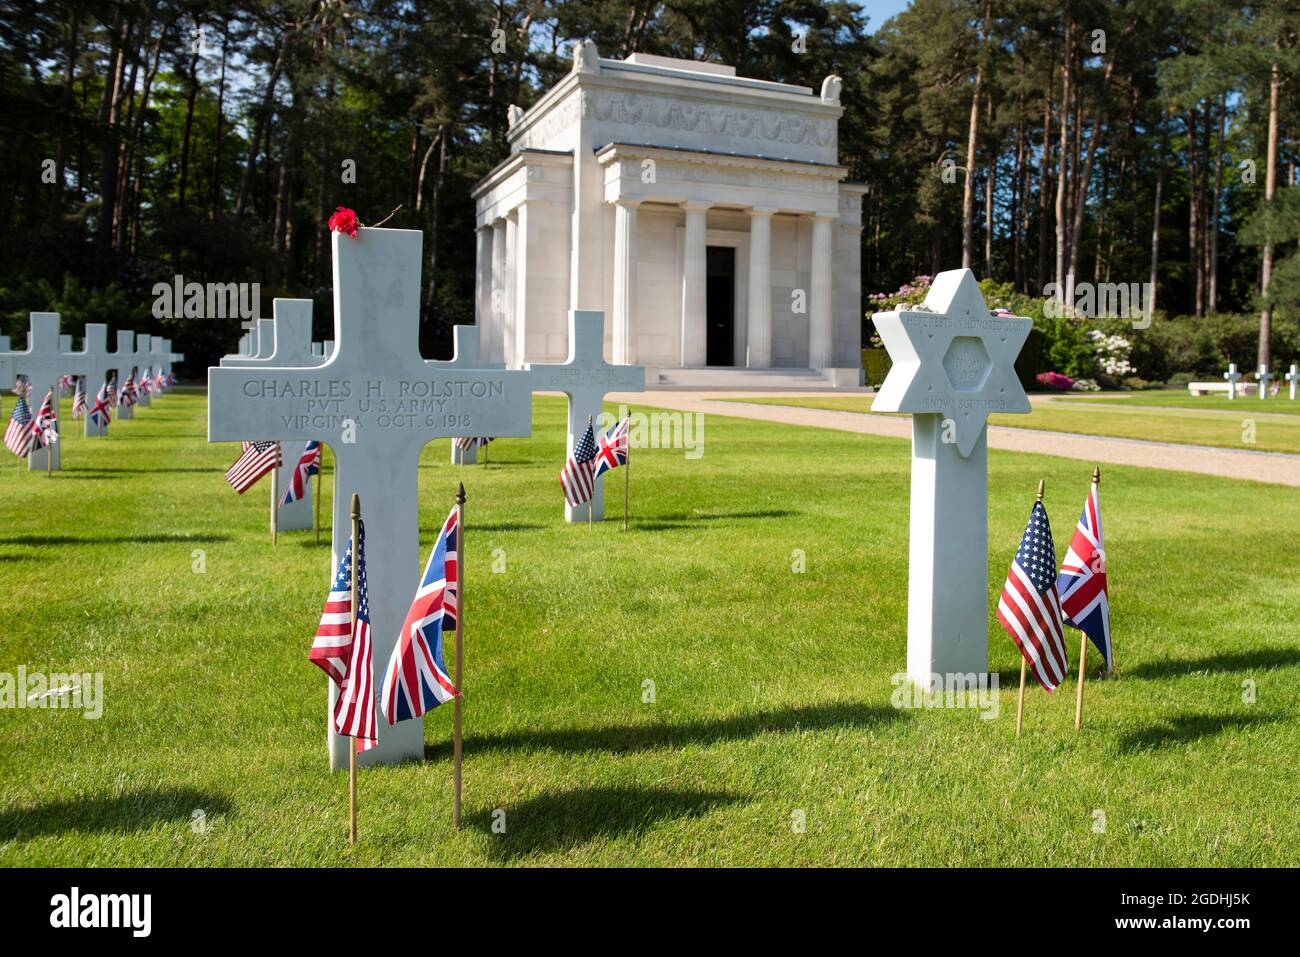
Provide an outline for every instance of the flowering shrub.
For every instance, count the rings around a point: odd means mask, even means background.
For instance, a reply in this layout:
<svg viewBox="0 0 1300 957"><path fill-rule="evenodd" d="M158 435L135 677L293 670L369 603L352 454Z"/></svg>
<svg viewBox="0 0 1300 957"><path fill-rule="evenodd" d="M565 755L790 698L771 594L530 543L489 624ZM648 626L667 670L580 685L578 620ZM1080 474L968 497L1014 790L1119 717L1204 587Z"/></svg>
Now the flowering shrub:
<svg viewBox="0 0 1300 957"><path fill-rule="evenodd" d="M1099 384L1094 379L1085 378L1081 378L1074 381L1072 387L1072 391L1089 392L1096 392L1101 391Z"/></svg>
<svg viewBox="0 0 1300 957"><path fill-rule="evenodd" d="M891 294L882 292L872 294L867 297L872 305L874 311L889 311L904 306L914 306L923 301L930 288L932 277L928 275L918 275L909 283L904 283L898 290Z"/></svg>
<svg viewBox="0 0 1300 957"><path fill-rule="evenodd" d="M1135 370L1130 361L1133 345L1129 338L1116 334L1109 335L1099 329L1090 329L1087 334L1095 349L1098 367L1107 376L1117 379L1132 374Z"/></svg>
<svg viewBox="0 0 1300 957"><path fill-rule="evenodd" d="M1038 382L1046 387L1062 391L1070 391L1074 385L1074 380L1069 377L1057 372L1045 372L1037 374L1036 378Z"/></svg>

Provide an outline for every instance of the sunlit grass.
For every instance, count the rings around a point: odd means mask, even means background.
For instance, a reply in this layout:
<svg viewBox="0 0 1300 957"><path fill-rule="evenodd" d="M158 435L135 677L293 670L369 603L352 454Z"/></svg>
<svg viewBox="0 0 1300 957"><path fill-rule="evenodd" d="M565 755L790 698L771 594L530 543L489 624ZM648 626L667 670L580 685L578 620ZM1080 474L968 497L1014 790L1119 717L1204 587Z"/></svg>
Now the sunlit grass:
<svg viewBox="0 0 1300 957"><path fill-rule="evenodd" d="M206 444L204 397L175 393L98 442L67 438L64 471L51 478L0 468L0 590L6 600L0 670L103 671L106 701L100 721L54 710L0 710L0 864L205 865L339 864L1206 865L1297 864L1300 645L1293 545L1300 519L1295 490L1163 471L1110 467L1103 484L1118 675L1088 679L1084 733L1073 732L1073 689L1028 691L1025 738L1013 739L1018 655L990 614L991 664L1003 677L998 718L957 710L896 711L889 700L905 654L909 443L899 440L709 416L703 459L664 449L633 452L632 525L565 526L556 475L563 455L563 401L537 398L533 438L498 440L487 468L468 467L465 828L451 829L450 708L426 719L427 760L361 772L360 845L346 849L346 777L325 770L325 677L305 659L328 581L328 549L300 531L268 543L265 488L236 497L221 478L238 447ZM1088 464L994 451L990 456L990 611L1041 476L1062 552L1088 486ZM420 472L422 547L429 547L459 477L443 440L426 448ZM796 548L806 556L807 572L792 573Z"/></svg>

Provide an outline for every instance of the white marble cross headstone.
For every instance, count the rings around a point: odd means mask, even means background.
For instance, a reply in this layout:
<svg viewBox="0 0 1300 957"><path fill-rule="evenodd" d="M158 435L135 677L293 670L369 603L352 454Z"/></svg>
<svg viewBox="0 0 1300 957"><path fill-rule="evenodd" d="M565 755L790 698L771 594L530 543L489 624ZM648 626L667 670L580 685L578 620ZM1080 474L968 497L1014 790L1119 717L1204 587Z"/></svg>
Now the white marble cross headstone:
<svg viewBox="0 0 1300 957"><path fill-rule="evenodd" d="M1267 398L1267 383L1272 377L1268 366L1264 364L1259 364L1257 375L1258 383L1258 398L1262 400Z"/></svg>
<svg viewBox="0 0 1300 957"><path fill-rule="evenodd" d="M58 313L34 312L30 314L30 327L27 350L8 354L9 373L0 372L6 379L11 375L25 375L32 386L29 401L33 416L37 413L46 393L52 389L57 400L59 379L63 374L92 375L98 367L98 357L85 353L68 353L60 349L60 317ZM61 461L60 441L32 452L28 456L29 469L45 471L49 455L48 469L59 470Z"/></svg>
<svg viewBox="0 0 1300 957"><path fill-rule="evenodd" d="M871 408L876 412L913 412L913 445L911 479L907 674L913 682L931 687L935 674L948 687L954 675L987 672L988 562L987 416L994 412L1028 413L1031 407L1013 366L1033 323L1029 318L990 316L972 271L961 268L936 275L922 308L874 314L874 324L894 364Z"/></svg>
<svg viewBox="0 0 1300 957"><path fill-rule="evenodd" d="M453 358L449 360L430 360L434 364L444 368L503 369L505 364L479 361L479 326L457 325L453 329ZM455 465L476 464L478 449L459 449L454 438L450 444L451 463Z"/></svg>
<svg viewBox="0 0 1300 957"><path fill-rule="evenodd" d="M135 341L135 351L134 355L137 393L136 398L136 405L148 408L151 404L151 393L142 388L142 380L148 376L152 356L151 347L152 336L148 334L137 334Z"/></svg>
<svg viewBox="0 0 1300 957"><path fill-rule="evenodd" d="M11 341L9 336L5 335L0 335L0 353L7 353L11 351Z"/></svg>
<svg viewBox="0 0 1300 957"><path fill-rule="evenodd" d="M1292 363L1289 372L1284 376L1289 384L1289 396L1290 400L1295 400L1297 395L1297 381L1300 381L1300 372L1296 363Z"/></svg>
<svg viewBox="0 0 1300 957"><path fill-rule="evenodd" d="M566 460L584 433L590 420L596 430L604 397L610 391L641 391L646 386L643 366L607 364L604 359L603 342L604 313L593 310L569 310L569 354L565 363L554 364L538 363L524 366L532 374L534 391L563 391L568 397L568 433ZM568 522L587 521L589 509L593 521L603 521L603 478L596 482L592 501L574 508L565 503L565 515Z"/></svg>
<svg viewBox="0 0 1300 957"><path fill-rule="evenodd" d="M311 368L321 365L324 359L311 353L312 300L279 298L273 301L273 319L259 319L259 345L269 345L266 358L230 357L221 360L223 368L273 367L278 369ZM282 530L309 529L313 527L313 507L310 479L304 497L277 509L278 528ZM303 440L286 440L281 445L281 465L278 470L278 491L283 495L307 443ZM262 436L246 436L251 441Z"/></svg>
<svg viewBox="0 0 1300 957"><path fill-rule="evenodd" d="M135 348L135 332L126 330L119 330L116 334L116 350L108 355L105 366L105 372L111 371L114 373L116 394L120 398L122 388L134 364ZM134 418L133 407L118 404L111 411L112 416L118 419L125 420Z"/></svg>
<svg viewBox="0 0 1300 957"><path fill-rule="evenodd" d="M319 439L332 447L336 463L333 518L332 568L336 568L350 537L349 501L358 493L367 534L368 596L373 646L373 677L376 690L420 578L418 464L422 447L430 440L468 434L526 436L532 433L530 375L518 370L463 369L427 361L419 355L419 325L422 234L418 231L362 227L355 238L332 233L335 352L324 364L308 369L218 367L209 369L209 441ZM389 763L423 755L423 722L414 719L391 726L379 719L379 745L358 757L361 764ZM331 768L348 766L348 739L337 738L328 720ZM430 502L435 522L443 519L455 493L449 475L445 493ZM313 623L307 622L303 640L308 641ZM330 682L331 713L336 687Z"/></svg>
<svg viewBox="0 0 1300 957"><path fill-rule="evenodd" d="M219 363L223 366L227 365L228 361L235 365L249 359L262 361L269 358L274 347L274 331L273 320L269 318L258 318L252 330L241 341L241 352L235 355L223 357Z"/></svg>
<svg viewBox="0 0 1300 957"><path fill-rule="evenodd" d="M98 389L103 380L109 357L107 346L107 325L99 323L88 323L85 327L82 352L73 354L86 357L88 361L86 371L82 373L84 377L83 388L86 394L87 410L93 406ZM102 437L105 431L92 425L89 414L83 414L83 435L92 438Z"/></svg>
<svg viewBox="0 0 1300 957"><path fill-rule="evenodd" d="M1238 371L1235 363L1230 363L1227 371L1223 377L1229 384L1229 392L1228 396L1230 400L1234 400L1237 396L1237 382L1243 377Z"/></svg>

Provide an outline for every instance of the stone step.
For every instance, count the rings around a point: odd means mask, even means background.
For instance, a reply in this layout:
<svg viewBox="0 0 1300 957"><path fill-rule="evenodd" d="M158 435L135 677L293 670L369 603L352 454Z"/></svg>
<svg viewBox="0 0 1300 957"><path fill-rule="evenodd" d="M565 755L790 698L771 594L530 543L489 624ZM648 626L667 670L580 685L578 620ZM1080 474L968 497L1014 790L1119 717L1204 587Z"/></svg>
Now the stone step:
<svg viewBox="0 0 1300 957"><path fill-rule="evenodd" d="M656 382L651 387L663 388L760 390L777 389L814 390L834 388L832 380L820 370L801 368L748 369L740 368L707 367L703 368L660 368Z"/></svg>

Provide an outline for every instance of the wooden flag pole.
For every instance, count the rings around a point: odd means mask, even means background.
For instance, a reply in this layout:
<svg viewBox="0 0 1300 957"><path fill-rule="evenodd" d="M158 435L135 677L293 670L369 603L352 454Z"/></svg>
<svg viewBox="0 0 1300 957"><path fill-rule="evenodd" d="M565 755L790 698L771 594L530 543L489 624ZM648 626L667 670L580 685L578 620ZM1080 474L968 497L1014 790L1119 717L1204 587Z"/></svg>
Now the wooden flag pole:
<svg viewBox="0 0 1300 957"><path fill-rule="evenodd" d="M270 515L273 546L277 544L278 538L278 475L281 452L279 443L277 443L277 460L271 471L271 490Z"/></svg>
<svg viewBox="0 0 1300 957"><path fill-rule="evenodd" d="M456 829L460 829L462 798L462 707L464 690L463 683L463 634L465 610L465 565L466 551L464 518L465 492L463 483L459 483L456 498L457 527L459 538L457 543L458 585L455 639L455 675L454 682L457 694L454 700L454 756L453 785L454 793L453 822Z"/></svg>
<svg viewBox="0 0 1300 957"><path fill-rule="evenodd" d="M320 545L321 520L320 516L321 512L321 487L324 471L324 447L322 443L320 447L320 467L315 478L315 516L314 523L316 544Z"/></svg>
<svg viewBox="0 0 1300 957"><path fill-rule="evenodd" d="M1082 721L1084 688L1086 669L1086 652L1088 641L1087 633L1081 631L1081 643L1078 684L1077 688L1075 725L1076 731L1080 731ZM1095 466L1092 478L1092 484L1098 487L1100 480L1100 468Z"/></svg>
<svg viewBox="0 0 1300 957"><path fill-rule="evenodd" d="M360 519L360 502L358 493L353 493L350 504L351 522L351 542L352 566L350 572L351 587L350 604L350 635L355 637L358 611L358 546ZM349 737L349 846L355 845L357 834L357 754L356 736Z"/></svg>
<svg viewBox="0 0 1300 957"><path fill-rule="evenodd" d="M629 407L628 413L629 429L627 437L627 445L626 454L627 460L625 464L625 493L623 529L625 532L628 527L628 520L630 489L630 452L631 448L630 435L630 417L631 411Z"/></svg>
<svg viewBox="0 0 1300 957"><path fill-rule="evenodd" d="M1027 664L1022 651L1022 656L1016 727L1016 737L1019 738L1021 734L1024 699L1027 671ZM1045 479L1039 479L1036 495L1036 502L1041 503L1044 497L1045 485Z"/></svg>

